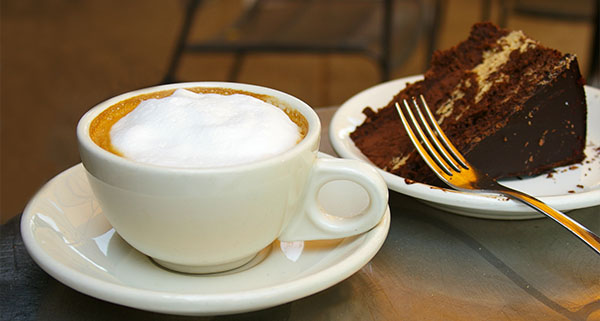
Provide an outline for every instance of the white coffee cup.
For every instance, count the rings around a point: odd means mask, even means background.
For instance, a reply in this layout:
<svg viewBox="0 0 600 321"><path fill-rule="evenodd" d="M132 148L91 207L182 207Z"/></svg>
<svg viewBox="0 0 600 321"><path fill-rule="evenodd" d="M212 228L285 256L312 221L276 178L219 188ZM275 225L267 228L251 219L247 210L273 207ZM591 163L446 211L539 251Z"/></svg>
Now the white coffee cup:
<svg viewBox="0 0 600 321"><path fill-rule="evenodd" d="M89 182L105 216L122 238L135 248L165 267L173 270L191 273L209 273L229 270L243 265L275 240L290 241L342 238L362 233L374 227L381 219L387 206L388 189L380 174L371 166L360 161L317 157L321 130L320 122L314 110L299 99L276 90L247 84L216 82L195 82L174 84L147 88L127 93L98 104L82 117L76 129L82 162L86 170ZM103 111L116 103L138 95L170 89L204 87L228 88L269 96L302 114L308 123L308 129L304 138L287 152L267 159L240 165L204 169L172 168L140 163L114 154L98 146L89 136L90 123ZM325 212L318 200L319 191L326 183L337 180L351 181L363 187L369 198L369 204L363 212L351 217L337 217Z"/></svg>

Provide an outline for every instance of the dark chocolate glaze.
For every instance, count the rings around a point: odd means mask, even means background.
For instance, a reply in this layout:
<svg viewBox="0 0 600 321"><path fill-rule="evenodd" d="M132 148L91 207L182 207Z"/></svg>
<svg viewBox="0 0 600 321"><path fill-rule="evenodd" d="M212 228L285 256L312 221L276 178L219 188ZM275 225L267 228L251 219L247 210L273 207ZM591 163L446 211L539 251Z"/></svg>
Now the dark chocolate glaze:
<svg viewBox="0 0 600 321"><path fill-rule="evenodd" d="M517 176L529 176L544 173L556 167L581 162L585 157L584 153L586 132L586 106L584 90L580 84L581 76L576 63L571 63L571 68L563 70L550 84L538 87L536 92L524 104L522 109L510 116L505 126L482 140L469 152L465 156L474 166L484 169L493 177L498 178Z"/></svg>

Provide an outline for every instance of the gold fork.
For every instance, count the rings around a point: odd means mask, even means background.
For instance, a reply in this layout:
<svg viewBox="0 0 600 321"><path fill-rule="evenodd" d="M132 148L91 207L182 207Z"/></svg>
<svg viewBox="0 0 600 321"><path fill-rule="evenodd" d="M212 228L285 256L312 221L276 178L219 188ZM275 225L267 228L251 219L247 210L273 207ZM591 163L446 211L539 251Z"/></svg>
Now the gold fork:
<svg viewBox="0 0 600 321"><path fill-rule="evenodd" d="M487 174L473 167L459 152L445 135L435 120L423 96L420 95L421 105L413 96L412 103L418 117L418 121L406 99L402 101L410 119L411 124L397 102L396 107L408 134L416 149L425 161L441 180L456 190L483 193L498 193L525 204L553 219L578 237L600 255L600 238L588 229L568 216L529 195L519 191L511 189L498 183L495 179L490 178ZM412 124L417 133L416 135L410 125Z"/></svg>

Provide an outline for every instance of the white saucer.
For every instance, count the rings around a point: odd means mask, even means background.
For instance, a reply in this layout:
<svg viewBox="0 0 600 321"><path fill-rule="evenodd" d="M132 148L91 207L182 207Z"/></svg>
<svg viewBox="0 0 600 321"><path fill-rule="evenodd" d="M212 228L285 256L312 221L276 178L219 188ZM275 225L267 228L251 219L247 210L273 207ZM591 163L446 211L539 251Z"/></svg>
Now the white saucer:
<svg viewBox="0 0 600 321"><path fill-rule="evenodd" d="M321 291L347 278L364 266L380 249L388 233L390 221L389 207L380 224L367 233L355 237L329 241L297 242L283 244L277 241L258 255L256 259L239 269L225 273L208 275L187 275L168 271L156 265L147 257L132 248L114 231L105 218L89 187L83 166L79 164L65 171L47 183L30 201L22 215L21 232L25 245L33 259L48 273L59 281L78 291L103 300L140 309L165 313L188 315L210 315L238 313L262 309L289 302Z"/></svg>
<svg viewBox="0 0 600 321"><path fill-rule="evenodd" d="M506 185L533 195L549 205L561 211L566 211L600 205L600 127L596 126L600 121L600 89L585 86L588 107L586 160L575 169L567 167L558 168L551 178L543 175L521 179L503 180ZM523 219L543 217L544 216L525 205L502 196L467 193L420 183L406 183L404 178L379 170L391 190L414 197L435 207L454 213L475 217L498 219ZM369 161L354 144L349 134L364 121L365 117L362 111L367 105L375 109L384 107L407 83L422 79L421 75L386 82L362 91L345 102L336 112L330 125L329 135L334 149L341 157Z"/></svg>

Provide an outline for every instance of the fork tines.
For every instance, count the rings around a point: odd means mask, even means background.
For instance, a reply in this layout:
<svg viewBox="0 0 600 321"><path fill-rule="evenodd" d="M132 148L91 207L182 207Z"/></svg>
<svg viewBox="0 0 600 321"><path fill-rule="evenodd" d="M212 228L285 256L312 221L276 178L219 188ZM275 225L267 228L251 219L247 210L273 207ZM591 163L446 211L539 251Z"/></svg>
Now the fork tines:
<svg viewBox="0 0 600 321"><path fill-rule="evenodd" d="M400 116L403 124L411 140L420 154L426 162L434 171L438 172L442 171L448 175L452 175L452 170L460 172L461 168L468 169L467 163L443 132L436 121L429 108L423 96L419 95L421 105L414 96L412 99L412 104L418 116L419 120L415 117L411 107L407 100L402 100L410 119L410 124L397 101L395 105ZM414 128L418 134L418 139L412 128Z"/></svg>

